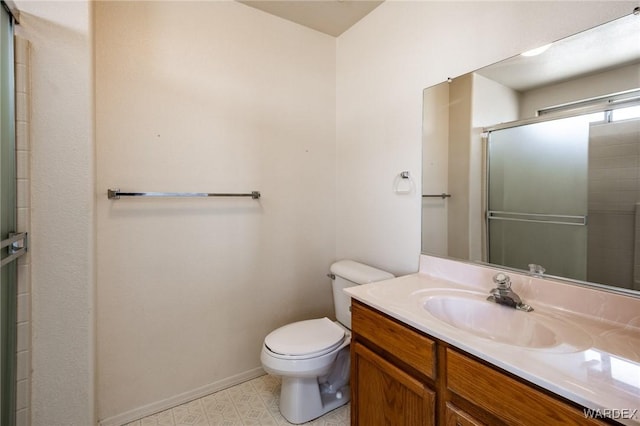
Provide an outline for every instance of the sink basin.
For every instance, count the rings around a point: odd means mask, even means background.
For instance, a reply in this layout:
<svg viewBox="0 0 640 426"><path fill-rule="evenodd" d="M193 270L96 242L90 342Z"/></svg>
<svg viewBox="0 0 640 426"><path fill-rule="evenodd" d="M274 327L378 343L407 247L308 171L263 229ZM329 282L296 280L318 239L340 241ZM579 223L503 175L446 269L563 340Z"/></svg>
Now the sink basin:
<svg viewBox="0 0 640 426"><path fill-rule="evenodd" d="M439 320L457 329L470 333L475 336L509 345L525 348L538 349L549 349L554 348L558 351L575 351L585 349L591 345L591 338L582 330L550 315L541 314L537 311L525 312L491 302L486 300L486 295L472 292L453 292L441 294L434 294L422 299L422 305L426 313Z"/></svg>

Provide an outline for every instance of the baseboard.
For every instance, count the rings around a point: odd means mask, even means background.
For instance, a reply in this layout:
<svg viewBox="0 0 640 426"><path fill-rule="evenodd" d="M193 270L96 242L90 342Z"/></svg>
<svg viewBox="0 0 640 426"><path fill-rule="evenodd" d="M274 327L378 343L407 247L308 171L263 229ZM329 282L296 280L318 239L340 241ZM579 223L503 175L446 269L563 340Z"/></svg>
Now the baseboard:
<svg viewBox="0 0 640 426"><path fill-rule="evenodd" d="M166 399L142 406L132 410L99 421L99 426L120 426L183 404L210 394L244 382L260 376L266 374L262 368L259 367L254 369L247 371L178 395Z"/></svg>

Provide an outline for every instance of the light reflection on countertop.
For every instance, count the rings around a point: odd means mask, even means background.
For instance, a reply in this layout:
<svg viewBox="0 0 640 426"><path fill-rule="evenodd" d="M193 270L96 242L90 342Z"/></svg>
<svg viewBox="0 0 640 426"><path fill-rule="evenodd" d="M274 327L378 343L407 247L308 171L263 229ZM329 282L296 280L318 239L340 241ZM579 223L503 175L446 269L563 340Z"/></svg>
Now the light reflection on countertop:
<svg viewBox="0 0 640 426"><path fill-rule="evenodd" d="M599 410L622 410L613 412L634 418L616 418L620 423L640 426L640 326L640 301L630 297L601 303L616 302L619 310L599 308L594 316L587 311L575 312L562 305L554 306L548 301L559 292L554 288L554 294L541 295L546 289L562 284L533 282L525 275L518 287L523 301L534 306L536 318L544 320L548 317L555 321L551 327L560 337L557 344L521 345L517 338L512 345L508 339L503 338L496 340L485 334L471 332L467 329L456 327L430 314L423 306L431 294L445 294L452 291L488 294L492 283L486 278L497 271L489 267L465 264L464 268L471 268L468 274L451 275L454 280L447 279L447 268L457 266L438 259L426 259L424 263L421 256L421 272L385 281L347 288L346 292L354 298L436 338L446 342L520 377L590 409ZM577 297L582 298L586 307L592 290L584 292L578 286L568 290L578 292ZM615 312L615 318L608 317L602 312ZM535 286L536 292L527 292L527 286ZM531 294L536 294L540 298L532 299ZM511 309L501 306L495 306L500 309ZM531 313L517 312L523 316ZM597 294L599 298L610 297ZM430 269L438 272L430 274ZM474 271L480 267L483 271Z"/></svg>

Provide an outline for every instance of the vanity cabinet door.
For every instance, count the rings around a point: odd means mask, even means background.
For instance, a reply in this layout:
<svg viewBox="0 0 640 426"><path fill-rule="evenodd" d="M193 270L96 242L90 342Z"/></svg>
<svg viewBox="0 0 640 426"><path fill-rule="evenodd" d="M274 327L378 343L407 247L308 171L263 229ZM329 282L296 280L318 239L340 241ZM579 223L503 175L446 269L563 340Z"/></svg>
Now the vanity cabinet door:
<svg viewBox="0 0 640 426"><path fill-rule="evenodd" d="M557 399L537 390L533 387L514 379L463 354L451 349L446 350L447 388L452 392L500 419L506 424L513 425L537 426L544 425L563 425L586 426L605 425L598 420L585 417L582 411Z"/></svg>
<svg viewBox="0 0 640 426"><path fill-rule="evenodd" d="M458 408L454 405L450 403L446 403L445 422L445 426L485 426L485 424Z"/></svg>
<svg viewBox="0 0 640 426"><path fill-rule="evenodd" d="M430 426L435 425L435 392L431 391L426 385L396 366L387 361L358 342L352 344L352 424L366 426L376 425L413 426L421 425Z"/></svg>

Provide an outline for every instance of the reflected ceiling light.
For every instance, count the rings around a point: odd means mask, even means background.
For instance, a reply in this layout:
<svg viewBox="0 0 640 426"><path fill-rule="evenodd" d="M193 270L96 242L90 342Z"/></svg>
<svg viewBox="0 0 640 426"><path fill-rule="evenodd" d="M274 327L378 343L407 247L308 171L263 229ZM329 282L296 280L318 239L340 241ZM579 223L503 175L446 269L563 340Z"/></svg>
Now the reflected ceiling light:
<svg viewBox="0 0 640 426"><path fill-rule="evenodd" d="M521 54L521 56L530 57L539 55L544 52L551 47L552 43L545 45L525 52Z"/></svg>

